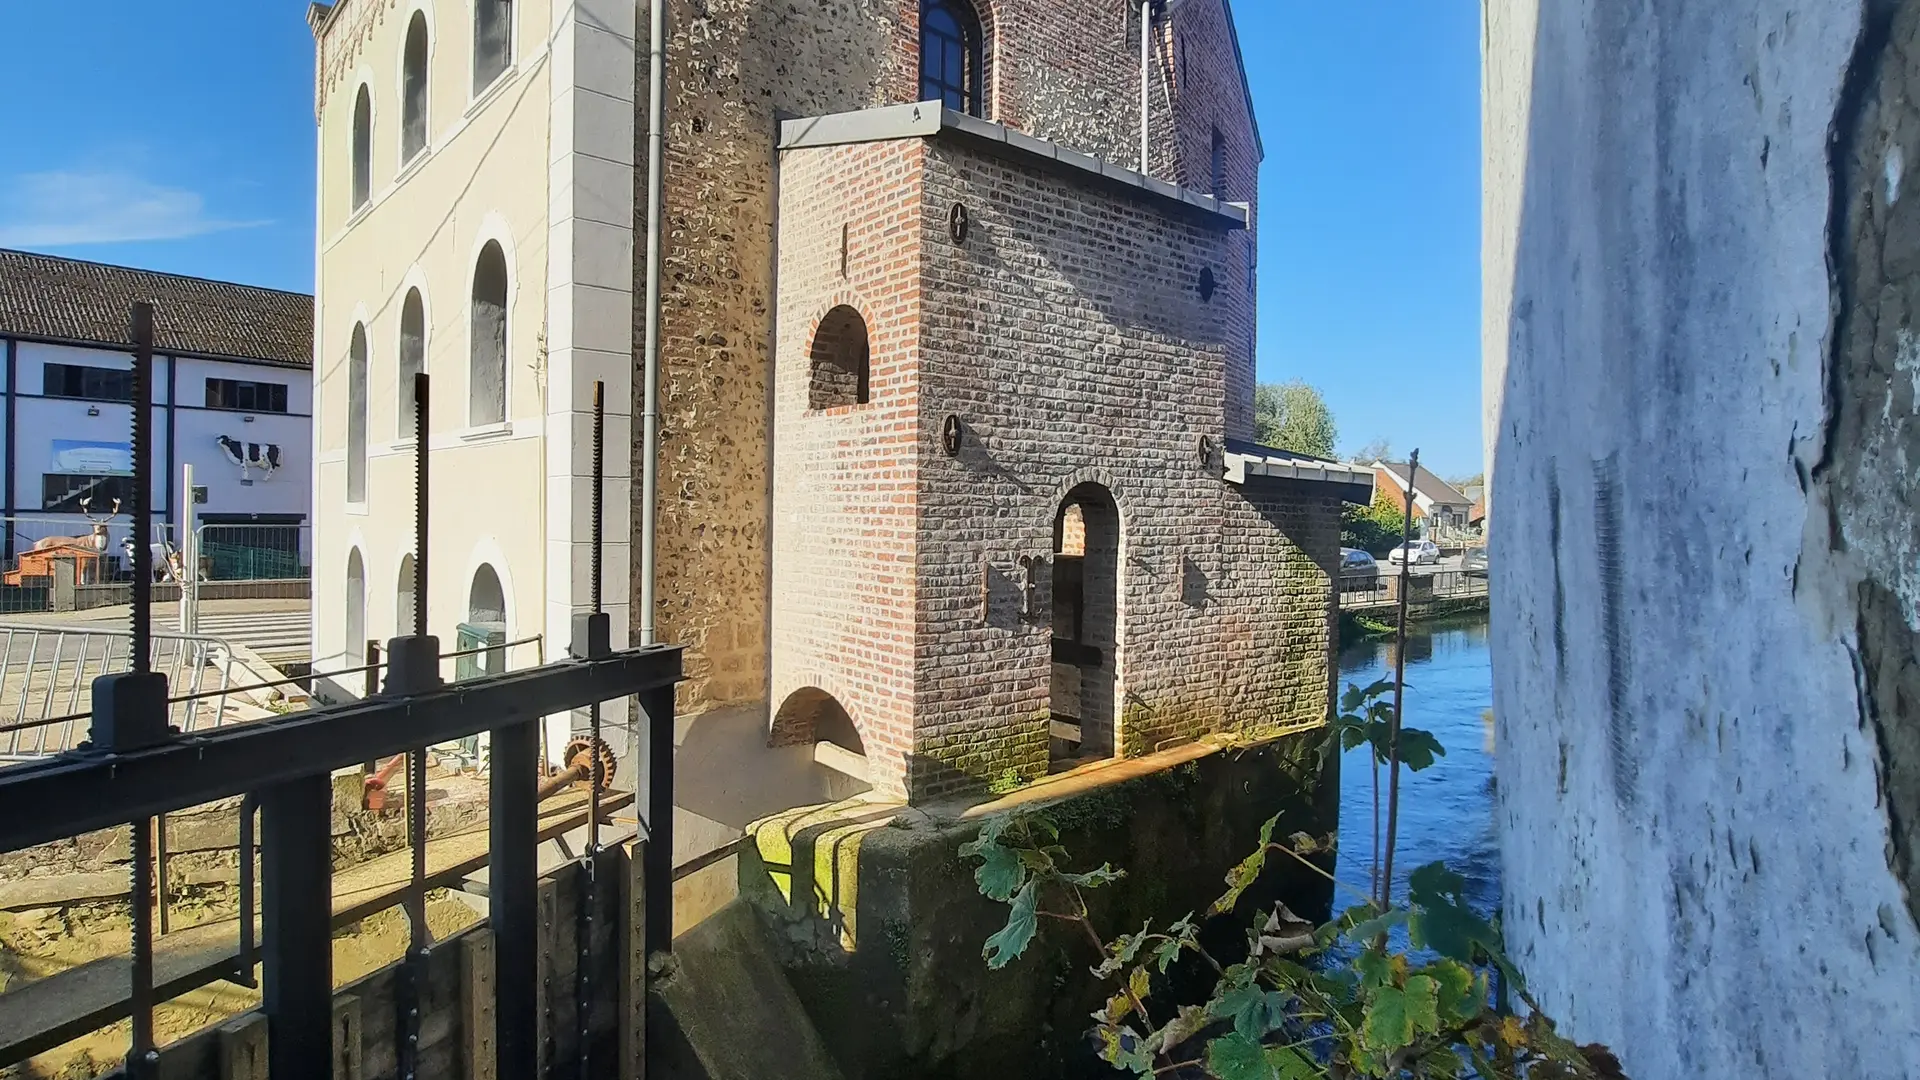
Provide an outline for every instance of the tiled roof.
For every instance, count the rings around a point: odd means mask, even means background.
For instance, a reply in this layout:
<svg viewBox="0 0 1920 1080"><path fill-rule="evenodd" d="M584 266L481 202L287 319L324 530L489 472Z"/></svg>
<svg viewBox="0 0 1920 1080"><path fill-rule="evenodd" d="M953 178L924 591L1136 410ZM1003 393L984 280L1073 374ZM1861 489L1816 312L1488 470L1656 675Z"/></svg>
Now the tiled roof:
<svg viewBox="0 0 1920 1080"><path fill-rule="evenodd" d="M138 299L154 303L155 351L247 360L304 368L311 367L313 332L313 298L307 295L4 249L0 249L0 334L58 341L116 346L128 346L130 307Z"/></svg>
<svg viewBox="0 0 1920 1080"><path fill-rule="evenodd" d="M1472 501L1423 466L1417 469L1416 482L1417 494L1425 496L1436 503L1444 505L1469 505ZM1404 489L1408 466L1404 463L1375 462L1375 468L1384 470L1391 475L1398 486Z"/></svg>

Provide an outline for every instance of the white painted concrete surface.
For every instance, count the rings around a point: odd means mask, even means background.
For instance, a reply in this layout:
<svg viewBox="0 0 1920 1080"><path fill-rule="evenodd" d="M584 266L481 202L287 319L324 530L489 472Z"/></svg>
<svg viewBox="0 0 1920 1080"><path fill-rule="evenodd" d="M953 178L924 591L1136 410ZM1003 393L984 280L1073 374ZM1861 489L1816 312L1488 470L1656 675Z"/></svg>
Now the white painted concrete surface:
<svg viewBox="0 0 1920 1080"><path fill-rule="evenodd" d="M1634 1080L1839 1077L1896 1080L1920 1076L1920 934L1888 864L1889 820L1877 800L1874 741L1856 688L1852 572L1828 550L1827 509L1800 474L1821 456L1829 311L1827 137L1862 13L1848 0L1752 0L1746 3L1489 0L1485 8L1485 414L1490 452L1495 702L1499 725L1499 803L1509 940L1543 1003L1575 1038L1614 1045Z"/></svg>

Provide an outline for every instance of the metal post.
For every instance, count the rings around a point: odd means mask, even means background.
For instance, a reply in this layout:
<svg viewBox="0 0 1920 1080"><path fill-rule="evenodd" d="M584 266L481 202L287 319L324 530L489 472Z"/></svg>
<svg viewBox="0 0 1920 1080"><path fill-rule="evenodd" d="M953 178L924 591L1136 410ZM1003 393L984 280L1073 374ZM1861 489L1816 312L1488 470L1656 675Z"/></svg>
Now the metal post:
<svg viewBox="0 0 1920 1080"><path fill-rule="evenodd" d="M673 933L672 881L673 869L674 764L675 727L673 686L667 686L638 695L648 732L648 831L644 869L645 882L646 952L651 955L670 952Z"/></svg>
<svg viewBox="0 0 1920 1080"><path fill-rule="evenodd" d="M1403 553L1398 605L1395 660L1394 703L1389 740L1389 783L1384 862L1380 885L1379 908L1386 911L1391 905L1393 874L1399 803L1400 771L1399 746L1402 717L1407 626L1412 559L1411 549L1403 547ZM1419 452L1416 448L1410 456L1405 494L1405 505L1403 546L1411 541Z"/></svg>
<svg viewBox="0 0 1920 1080"><path fill-rule="evenodd" d="M131 307L130 334L133 344L130 440L132 477L131 508L135 536L130 638L130 673L121 677L128 692L122 697L120 682L96 683L96 717L104 716L108 723L95 723L94 741L111 752L166 738L166 679L151 672L151 553L150 494L151 365L154 333L153 305L140 301ZM153 885L152 818L142 817L131 822L131 1040L125 1068L133 1080L148 1080L157 1064L152 1024L153 994Z"/></svg>
<svg viewBox="0 0 1920 1080"><path fill-rule="evenodd" d="M592 947L601 858L600 843L600 797L606 783L602 758L602 704L597 701L589 705L589 751L592 761L589 775L588 832L582 895L577 918L576 1001L578 1075L584 1078L592 1075L591 1028L593 992L591 971L594 952ZM589 625L604 621L603 595L605 403L603 382L596 381L594 388L591 468L590 605ZM596 651L602 633L589 635L588 652Z"/></svg>
<svg viewBox="0 0 1920 1080"><path fill-rule="evenodd" d="M647 646L655 642L655 574L658 486L661 286L664 200L665 78L665 0L651 0L649 91L646 316L643 419L643 478L641 504L640 643Z"/></svg>
<svg viewBox="0 0 1920 1080"><path fill-rule="evenodd" d="M398 1055L401 1080L417 1080L429 936L425 908L427 825L427 752L423 747L407 751L405 816L411 859L410 883L403 906L409 922L409 943L396 1002L398 1013ZM413 507L415 538L413 577L413 635L392 641L385 671L389 694L419 693L440 684L437 640L426 635L429 529L429 376L423 372L414 375L415 498Z"/></svg>
<svg viewBox="0 0 1920 1080"><path fill-rule="evenodd" d="M537 905L536 789L539 746L538 721L528 720L492 729L489 804L490 849L488 886L489 916L495 943L496 1041L498 1077L536 1077L540 1058L538 987L539 923Z"/></svg>
<svg viewBox="0 0 1920 1080"><path fill-rule="evenodd" d="M325 772L280 783L261 792L264 1007L268 1024L268 1074L276 1080L329 1080L331 1069L332 984L331 971L331 785Z"/></svg>
<svg viewBox="0 0 1920 1080"><path fill-rule="evenodd" d="M193 464L187 463L182 466L183 488L178 543L181 565L179 612L180 631L184 634L198 633L197 623L199 591L198 556L198 539L195 527L196 514L193 493Z"/></svg>

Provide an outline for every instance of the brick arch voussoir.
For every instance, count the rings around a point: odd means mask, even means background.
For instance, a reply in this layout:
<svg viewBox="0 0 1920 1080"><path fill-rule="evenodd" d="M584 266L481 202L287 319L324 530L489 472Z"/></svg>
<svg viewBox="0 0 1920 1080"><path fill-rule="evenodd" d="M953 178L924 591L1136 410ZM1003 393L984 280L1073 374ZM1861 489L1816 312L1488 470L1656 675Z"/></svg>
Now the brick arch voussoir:
<svg viewBox="0 0 1920 1080"><path fill-rule="evenodd" d="M815 691L826 695L836 702L847 715L864 745L871 745L867 725L857 711L850 706L845 686L841 681L819 670L808 670L796 674L791 687L771 709L768 716L768 746L775 747L797 745L808 741L809 732L802 731L797 723L782 724L780 714L785 707L795 696L808 691Z"/></svg>

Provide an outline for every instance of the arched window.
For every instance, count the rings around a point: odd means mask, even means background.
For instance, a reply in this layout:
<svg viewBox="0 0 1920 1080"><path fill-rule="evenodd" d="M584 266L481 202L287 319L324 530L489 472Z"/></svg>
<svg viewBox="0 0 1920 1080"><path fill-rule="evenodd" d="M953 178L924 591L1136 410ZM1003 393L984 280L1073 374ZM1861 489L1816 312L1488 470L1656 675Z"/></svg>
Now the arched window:
<svg viewBox="0 0 1920 1080"><path fill-rule="evenodd" d="M475 0L474 70L473 93L477 96L500 77L512 63L512 39L513 7L512 0Z"/></svg>
<svg viewBox="0 0 1920 1080"><path fill-rule="evenodd" d="M366 638L366 579L364 563L359 548L351 548L347 562L342 655L349 658L364 656Z"/></svg>
<svg viewBox="0 0 1920 1080"><path fill-rule="evenodd" d="M984 117L983 68L983 32L977 15L967 0L923 0L921 14L920 100L940 100L947 108Z"/></svg>
<svg viewBox="0 0 1920 1080"><path fill-rule="evenodd" d="M490 564L482 563L476 570L470 586L468 620L472 625L504 628L507 618L504 591L497 572Z"/></svg>
<svg viewBox="0 0 1920 1080"><path fill-rule="evenodd" d="M398 393L397 437L406 438L415 433L415 376L424 371L426 329L423 299L418 288L409 290L403 302L397 360Z"/></svg>
<svg viewBox="0 0 1920 1080"><path fill-rule="evenodd" d="M402 557L396 587L396 605L395 632L397 636L411 635L415 628L414 613L415 591L415 561L412 553Z"/></svg>
<svg viewBox="0 0 1920 1080"><path fill-rule="evenodd" d="M428 35L425 13L416 10L410 22L403 50L401 158L403 163L411 160L426 147L428 131Z"/></svg>
<svg viewBox="0 0 1920 1080"><path fill-rule="evenodd" d="M368 343L364 325L356 323L352 333L348 370L347 501L351 503L365 503L367 496L368 387L369 375Z"/></svg>
<svg viewBox="0 0 1920 1080"><path fill-rule="evenodd" d="M470 390L469 423L474 426L501 423L506 419L506 407L508 278L505 256L498 242L488 241L477 259L473 280L470 337Z"/></svg>
<svg viewBox="0 0 1920 1080"><path fill-rule="evenodd" d="M868 328L860 314L853 307L842 305L832 309L821 321L812 345L809 387L809 408L816 410L865 403L870 400L870 360Z"/></svg>
<svg viewBox="0 0 1920 1080"><path fill-rule="evenodd" d="M369 88L362 84L357 95L352 116L351 151L351 188L352 208L357 211L367 203L371 194L372 112Z"/></svg>

